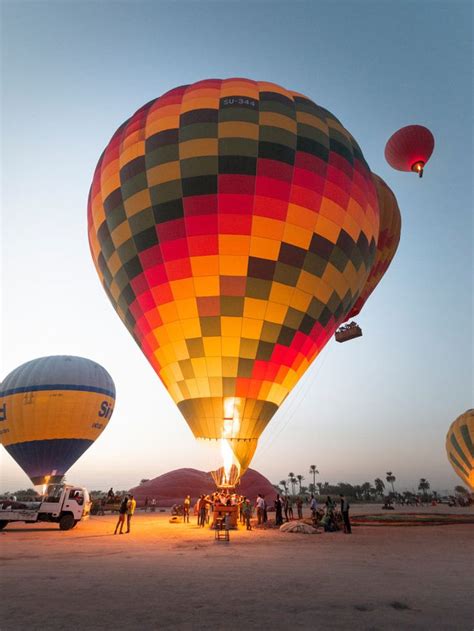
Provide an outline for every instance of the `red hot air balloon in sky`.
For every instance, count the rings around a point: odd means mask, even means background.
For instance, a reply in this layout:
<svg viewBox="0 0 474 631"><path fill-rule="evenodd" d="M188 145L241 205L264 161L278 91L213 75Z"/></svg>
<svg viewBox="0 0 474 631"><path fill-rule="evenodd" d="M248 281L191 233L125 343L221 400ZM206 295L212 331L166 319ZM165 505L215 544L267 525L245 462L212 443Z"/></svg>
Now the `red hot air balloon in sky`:
<svg viewBox="0 0 474 631"><path fill-rule="evenodd" d="M394 169L402 171L412 171L416 172L422 177L424 167L433 152L435 143L433 135L430 130L423 126L419 125L410 125L400 129L393 134L388 141L385 148L385 157L387 161Z"/></svg>

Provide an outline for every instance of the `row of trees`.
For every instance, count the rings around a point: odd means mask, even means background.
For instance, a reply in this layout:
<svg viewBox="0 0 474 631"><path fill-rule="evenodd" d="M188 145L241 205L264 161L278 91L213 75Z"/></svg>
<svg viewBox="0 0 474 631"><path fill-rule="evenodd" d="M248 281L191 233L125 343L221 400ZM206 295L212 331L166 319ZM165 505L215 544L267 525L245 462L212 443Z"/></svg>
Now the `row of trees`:
<svg viewBox="0 0 474 631"><path fill-rule="evenodd" d="M389 486L389 494L393 497L400 496L409 499L416 494L406 491L402 494L396 492L395 487L396 477L392 471L386 471L385 482L381 477L374 479L373 484L369 481L359 485L355 485L345 482L340 482L336 485L332 485L328 482L316 482L316 475L320 475L316 465L310 465L309 469L309 473L311 481L308 486L303 485L305 478L303 475L292 472L288 472L288 478L280 481L277 487L286 495L299 496L306 496L311 494L323 496L343 493L346 496L362 501L372 501L382 498L386 493L386 481ZM423 498L431 497L435 498L438 496L436 492L429 494L430 484L426 478L420 478L418 485L418 489ZM467 494L468 490L461 486L455 488L456 493L463 494Z"/></svg>

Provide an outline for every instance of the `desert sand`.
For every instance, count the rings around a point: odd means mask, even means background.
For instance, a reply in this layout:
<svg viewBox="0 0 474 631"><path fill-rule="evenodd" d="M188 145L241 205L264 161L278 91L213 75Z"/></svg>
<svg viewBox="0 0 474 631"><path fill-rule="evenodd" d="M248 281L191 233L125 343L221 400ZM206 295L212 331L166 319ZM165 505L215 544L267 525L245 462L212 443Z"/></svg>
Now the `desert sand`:
<svg viewBox="0 0 474 631"><path fill-rule="evenodd" d="M198 528L193 517L190 524L169 524L169 513L139 513L134 516L131 534L113 536L116 515L95 516L64 533L55 526L25 525L10 526L0 533L1 578L0 627L1 631L76 629L99 630L133 629L142 630L167 629L188 630L299 629L442 630L473 630L473 577L474 525L354 527L352 536L341 532L312 535L286 534L273 530L232 531L229 543L215 541L213 530ZM353 514L367 512L367 507L357 507ZM468 509L449 509L469 515ZM433 512L432 506L417 511Z"/></svg>

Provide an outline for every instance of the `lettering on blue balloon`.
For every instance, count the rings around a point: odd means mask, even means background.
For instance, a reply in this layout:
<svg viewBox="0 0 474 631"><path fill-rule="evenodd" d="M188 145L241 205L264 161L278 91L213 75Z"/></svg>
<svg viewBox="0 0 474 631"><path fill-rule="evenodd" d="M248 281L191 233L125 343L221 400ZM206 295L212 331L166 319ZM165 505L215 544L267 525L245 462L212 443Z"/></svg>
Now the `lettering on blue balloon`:
<svg viewBox="0 0 474 631"><path fill-rule="evenodd" d="M109 419L111 415L113 410L113 406L106 401L103 401L101 404L100 409L97 416L107 419Z"/></svg>

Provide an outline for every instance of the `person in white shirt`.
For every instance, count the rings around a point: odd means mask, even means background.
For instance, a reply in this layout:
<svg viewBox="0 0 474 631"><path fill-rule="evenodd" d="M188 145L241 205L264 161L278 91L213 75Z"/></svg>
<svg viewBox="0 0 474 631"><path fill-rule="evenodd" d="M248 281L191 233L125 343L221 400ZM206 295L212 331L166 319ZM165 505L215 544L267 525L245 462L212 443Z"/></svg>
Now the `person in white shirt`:
<svg viewBox="0 0 474 631"><path fill-rule="evenodd" d="M258 494L256 502L257 518L257 522L259 525L263 523L264 519L264 515L265 503L263 498L261 494Z"/></svg>

